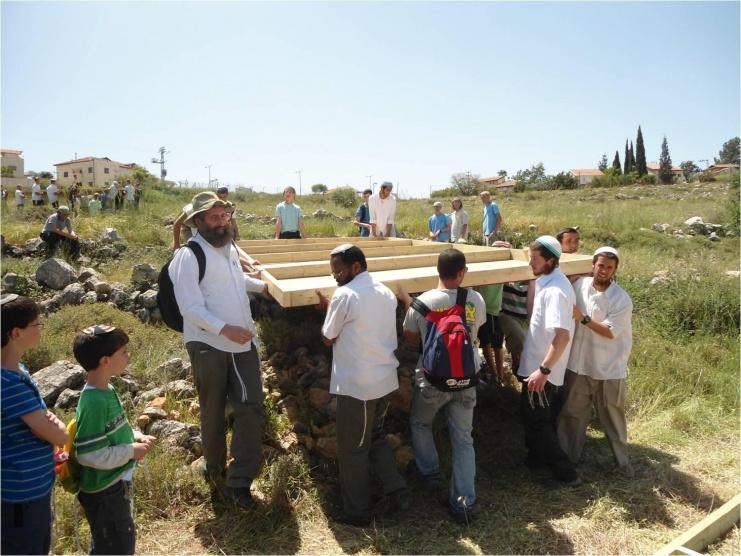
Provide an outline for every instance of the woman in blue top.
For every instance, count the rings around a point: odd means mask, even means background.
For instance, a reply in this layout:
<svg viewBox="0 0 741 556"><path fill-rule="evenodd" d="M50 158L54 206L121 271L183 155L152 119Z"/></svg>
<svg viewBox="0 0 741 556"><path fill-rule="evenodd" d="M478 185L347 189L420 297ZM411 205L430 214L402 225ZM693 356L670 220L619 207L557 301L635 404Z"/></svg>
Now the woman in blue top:
<svg viewBox="0 0 741 556"><path fill-rule="evenodd" d="M450 242L450 233L452 221L450 217L442 212L442 204L440 201L433 203L434 214L428 219L429 237L432 241L445 242Z"/></svg>
<svg viewBox="0 0 741 556"><path fill-rule="evenodd" d="M2 339L2 382L0 392L0 403L2 415L1 476L2 512L0 551L4 554L49 554L51 538L51 493L54 482L54 445L64 445L67 440L66 426L47 409L38 388L20 361L25 352L39 343L40 335L39 308L33 300L11 293L0 300Z"/></svg>

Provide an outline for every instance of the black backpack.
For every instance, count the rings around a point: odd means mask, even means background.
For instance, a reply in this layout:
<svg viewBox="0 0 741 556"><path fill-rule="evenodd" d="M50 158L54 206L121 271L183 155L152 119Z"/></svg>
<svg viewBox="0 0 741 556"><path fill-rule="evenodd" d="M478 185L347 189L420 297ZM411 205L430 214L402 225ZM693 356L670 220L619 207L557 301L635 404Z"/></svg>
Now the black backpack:
<svg viewBox="0 0 741 556"><path fill-rule="evenodd" d="M158 287L157 302L163 322L170 328L179 332L183 332L183 318L178 305L174 292L174 287L169 274L169 266L172 261L172 256L161 269L158 279ZM182 248L189 248L193 253L197 259L199 270L199 284L204 277L206 266L206 261L205 254L201 246L197 242L189 241L182 246Z"/></svg>

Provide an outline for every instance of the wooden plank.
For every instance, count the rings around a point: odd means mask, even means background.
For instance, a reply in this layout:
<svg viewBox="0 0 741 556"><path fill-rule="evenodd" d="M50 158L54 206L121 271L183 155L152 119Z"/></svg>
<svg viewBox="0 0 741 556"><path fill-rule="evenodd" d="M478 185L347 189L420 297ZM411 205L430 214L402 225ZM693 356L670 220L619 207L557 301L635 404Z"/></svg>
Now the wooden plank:
<svg viewBox="0 0 741 556"><path fill-rule="evenodd" d="M278 280L293 278L324 276L331 274L328 257L327 260L319 262L315 261L292 263L274 263L264 264L262 268L269 271ZM373 272L385 270L431 266L435 266L439 255L435 253L423 254L399 255L391 257L367 257L368 270ZM510 249L494 249L488 248L466 253L467 263L511 260Z"/></svg>
<svg viewBox="0 0 741 556"><path fill-rule="evenodd" d="M360 237L315 237L299 239L289 239L277 240L273 239L251 240L241 240L236 243L245 250L255 246L275 245L277 244L281 245L285 244L302 245L317 243L336 242L338 246L343 243L353 243L358 244L370 241L382 241L393 242L398 240L405 241L414 241L401 238L382 238Z"/></svg>
<svg viewBox="0 0 741 556"><path fill-rule="evenodd" d="M741 494L739 494L711 513L690 529L660 549L655 555L660 556L666 556L676 554L685 554L689 551L702 552L711 544L730 530L735 524L739 523L741 512Z"/></svg>
<svg viewBox="0 0 741 556"><path fill-rule="evenodd" d="M533 279L534 277L528 264L522 261L507 260L501 261L472 263L467 265L469 269L463 282L464 287ZM319 276L317 277L286 279L280 280L278 284L283 296L280 303L284 307L293 307L309 305L317 303L316 290L320 290L324 295L330 296L336 288L336 281L330 276ZM372 272L374 276L395 292L398 285L410 293L416 293L435 288L438 282L437 270L433 265L428 267L409 268ZM567 274L581 274L591 271L591 256L572 256L571 260L562 262L561 269Z"/></svg>
<svg viewBox="0 0 741 556"><path fill-rule="evenodd" d="M240 245L240 247L251 255L258 256L263 253L305 252L331 250L342 244L335 241L320 242L301 244L288 244L268 245L244 247ZM398 246L412 246L412 240L399 240L392 242L378 239L364 242L362 247L392 249ZM284 240L273 240L282 242Z"/></svg>
<svg viewBox="0 0 741 556"><path fill-rule="evenodd" d="M326 249L322 251L309 251L266 253L248 253L252 258L257 259L262 263L295 262L319 261L328 260L331 250L337 246L333 245L331 249ZM363 248L366 257L376 257L417 254L422 253L439 252L447 248L450 244L439 243L435 242L426 242L422 245L417 245L377 247Z"/></svg>

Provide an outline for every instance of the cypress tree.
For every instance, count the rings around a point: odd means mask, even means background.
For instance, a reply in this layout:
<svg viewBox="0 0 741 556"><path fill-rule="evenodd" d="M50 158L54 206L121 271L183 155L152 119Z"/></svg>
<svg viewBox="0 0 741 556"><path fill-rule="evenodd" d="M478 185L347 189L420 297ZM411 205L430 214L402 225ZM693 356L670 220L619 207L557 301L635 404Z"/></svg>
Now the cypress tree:
<svg viewBox="0 0 741 556"><path fill-rule="evenodd" d="M619 152L616 150L614 158L612 164L612 168L616 171L617 175L622 173L621 168L621 164L619 156Z"/></svg>
<svg viewBox="0 0 741 556"><path fill-rule="evenodd" d="M661 152L659 162L659 170L658 175L659 181L663 184L671 184L673 176L672 171L672 163L669 152L666 136L664 136L661 147Z"/></svg>
<svg viewBox="0 0 741 556"><path fill-rule="evenodd" d="M630 171L630 157L628 147L628 139L626 139L625 145L625 149L623 163L624 164L623 169L623 173L627 175Z"/></svg>
<svg viewBox="0 0 741 556"><path fill-rule="evenodd" d="M636 158L635 158L633 142L631 140L630 145L629 153L630 155L630 171L633 172L636 170Z"/></svg>
<svg viewBox="0 0 741 556"><path fill-rule="evenodd" d="M643 138L641 129L640 124L637 131L636 148L636 167L639 177L647 174L647 170L645 150Z"/></svg>

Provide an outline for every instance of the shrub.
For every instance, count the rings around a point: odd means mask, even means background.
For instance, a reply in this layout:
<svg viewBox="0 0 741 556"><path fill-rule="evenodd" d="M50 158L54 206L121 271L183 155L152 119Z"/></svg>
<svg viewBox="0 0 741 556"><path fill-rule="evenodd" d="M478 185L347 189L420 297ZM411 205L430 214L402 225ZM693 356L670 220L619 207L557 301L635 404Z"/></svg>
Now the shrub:
<svg viewBox="0 0 741 556"><path fill-rule="evenodd" d="M349 187L347 188L339 188L334 190L331 195L332 200L336 205L347 208L353 207L359 202L359 198L355 190Z"/></svg>
<svg viewBox="0 0 741 556"><path fill-rule="evenodd" d="M433 190L431 193L431 197L455 197L461 195L460 190L456 187L450 187L437 190Z"/></svg>
<svg viewBox="0 0 741 556"><path fill-rule="evenodd" d="M652 174L646 174L640 178L640 183L644 185L655 185L657 182L656 176Z"/></svg>
<svg viewBox="0 0 741 556"><path fill-rule="evenodd" d="M698 179L701 183L714 182L716 181L716 177L710 172L709 171L705 171L700 174Z"/></svg>
<svg viewBox="0 0 741 556"><path fill-rule="evenodd" d="M576 189L579 185L578 181L571 173L565 172L561 172L553 176L552 176L549 182L549 189L556 189L563 190Z"/></svg>

